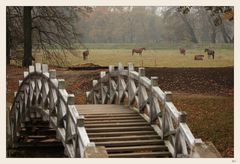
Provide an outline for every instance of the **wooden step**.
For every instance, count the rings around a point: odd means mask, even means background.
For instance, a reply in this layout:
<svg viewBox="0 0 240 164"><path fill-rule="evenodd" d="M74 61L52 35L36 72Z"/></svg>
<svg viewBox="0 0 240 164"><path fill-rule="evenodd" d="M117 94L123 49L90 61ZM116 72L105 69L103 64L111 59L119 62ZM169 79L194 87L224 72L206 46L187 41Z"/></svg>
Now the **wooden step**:
<svg viewBox="0 0 240 164"><path fill-rule="evenodd" d="M42 127L49 127L49 122L45 121L27 121L29 122L24 122L26 128L27 127L37 126Z"/></svg>
<svg viewBox="0 0 240 164"><path fill-rule="evenodd" d="M34 131L30 131L25 129L22 129L20 132L20 136L24 136L35 135L45 135L56 136L56 130L54 129L38 129Z"/></svg>
<svg viewBox="0 0 240 164"><path fill-rule="evenodd" d="M127 112L129 111L118 113L95 113L88 111L90 112L83 115L88 116L94 116L92 117L97 116L113 116L114 115L119 116L130 115L134 116L139 115L138 113L134 112Z"/></svg>
<svg viewBox="0 0 240 164"><path fill-rule="evenodd" d="M159 139L153 139L149 140L142 140L126 141L117 141L101 142L95 142L96 145L99 146L111 147L116 146L134 146L149 145L163 145L164 143L164 141Z"/></svg>
<svg viewBox="0 0 240 164"><path fill-rule="evenodd" d="M141 130L139 131L144 130L142 131L147 130L152 130L154 129L150 126L132 126L130 127L110 127L94 128L86 128L87 133L94 132L119 132L123 131L121 132L128 131L136 131Z"/></svg>
<svg viewBox="0 0 240 164"><path fill-rule="evenodd" d="M119 147L106 147L107 152L110 154L110 153L123 152L129 152L144 151L168 151L168 148L166 146L162 145L149 145L145 146L135 146Z"/></svg>
<svg viewBox="0 0 240 164"><path fill-rule="evenodd" d="M88 132L88 136L91 138L92 137L104 137L104 136L106 137L113 136L111 137L115 136L119 136L134 135L152 135L156 134L156 132L152 130L142 130L138 131L131 131L115 132L96 132L98 133L92 132Z"/></svg>
<svg viewBox="0 0 240 164"><path fill-rule="evenodd" d="M44 136L38 135L30 135L26 137L29 139L33 139L40 140L47 139L51 136L42 135Z"/></svg>
<svg viewBox="0 0 240 164"><path fill-rule="evenodd" d="M113 141L119 141L134 140L149 139L159 139L160 141L161 137L157 135L136 135L134 136L124 136L108 137L91 137L90 140L94 142L98 142Z"/></svg>
<svg viewBox="0 0 240 164"><path fill-rule="evenodd" d="M118 123L105 123L93 124L85 123L85 127L87 128L100 127L123 127L128 126L126 127L133 126L145 126L150 125L149 123L145 122L129 123L120 123L116 122Z"/></svg>
<svg viewBox="0 0 240 164"><path fill-rule="evenodd" d="M85 115L83 116L87 119L100 118L114 118L112 119L117 118L142 118L140 115L134 114L135 115L131 114L122 114L120 115Z"/></svg>
<svg viewBox="0 0 240 164"><path fill-rule="evenodd" d="M114 113L118 113L135 112L131 110L126 106L122 105L102 104L96 104L92 105L88 104L89 105L75 105L79 114L87 114L91 113L95 114Z"/></svg>
<svg viewBox="0 0 240 164"><path fill-rule="evenodd" d="M130 120L102 120L98 121L92 120L84 120L84 123L87 124L96 124L103 123L101 124L108 123L134 123L143 122L147 122L143 119L132 119L134 120L128 119Z"/></svg>
<svg viewBox="0 0 240 164"><path fill-rule="evenodd" d="M35 140L31 140L28 142L18 142L16 145L17 148L23 147L21 148L30 147L51 147L62 146L62 142L56 140L54 141L48 142L44 141L36 142L36 140L34 141Z"/></svg>
<svg viewBox="0 0 240 164"><path fill-rule="evenodd" d="M171 157L171 153L166 151L162 152L145 152L129 153L125 153L109 154L109 157L112 158L149 158L164 157Z"/></svg>
<svg viewBox="0 0 240 164"><path fill-rule="evenodd" d="M107 117L101 118L102 117L98 118L85 118L85 121L100 121L115 120L145 120L143 118L139 116L134 116L136 117L113 117L115 118L111 117Z"/></svg>

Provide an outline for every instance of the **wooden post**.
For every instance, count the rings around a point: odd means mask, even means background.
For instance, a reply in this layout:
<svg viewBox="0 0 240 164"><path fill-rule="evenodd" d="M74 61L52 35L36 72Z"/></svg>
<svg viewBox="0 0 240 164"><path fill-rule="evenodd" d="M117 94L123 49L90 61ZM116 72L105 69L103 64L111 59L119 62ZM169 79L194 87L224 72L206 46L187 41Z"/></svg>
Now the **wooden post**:
<svg viewBox="0 0 240 164"><path fill-rule="evenodd" d="M131 102L130 101L133 95L132 91L131 90L131 84L130 84L132 79L131 79L130 75L131 71L134 71L134 67L132 63L128 63L128 106L130 107L131 106Z"/></svg>
<svg viewBox="0 0 240 164"><path fill-rule="evenodd" d="M34 80L30 78L29 81L29 92L30 100L29 104L30 108L32 105L32 101L34 88L32 88L32 81L34 81ZM32 66L29 66L29 74L32 73L36 72L35 71L34 66L30 65Z"/></svg>
<svg viewBox="0 0 240 164"><path fill-rule="evenodd" d="M179 156L183 157L187 155L185 153L187 152L186 148L185 150L182 144L181 146L181 142L185 142L186 141L181 141L182 139L180 132L180 123L186 123L186 119L187 113L185 112L181 112L178 119L178 122L176 130L175 138L174 153L174 157L179 157ZM184 149L185 151L185 152L183 151Z"/></svg>
<svg viewBox="0 0 240 164"><path fill-rule="evenodd" d="M171 102L172 100L172 93L170 91L166 91L164 92L165 94L164 106L162 110L163 111L162 114L163 112L162 117L162 121L163 119L162 123L163 127L162 125L162 136L164 137L167 131L169 131L169 127L166 122L167 120L168 115L166 109L165 105L166 105L167 102Z"/></svg>
<svg viewBox="0 0 240 164"><path fill-rule="evenodd" d="M84 115L80 115L77 119L77 122L76 126L79 127L84 127L84 122L85 118Z"/></svg>
<svg viewBox="0 0 240 164"><path fill-rule="evenodd" d="M19 80L19 87L20 87L23 81L24 80Z"/></svg>
<svg viewBox="0 0 240 164"><path fill-rule="evenodd" d="M179 123L186 123L187 115L188 114L184 111L183 110L180 114L179 119Z"/></svg>
<svg viewBox="0 0 240 164"><path fill-rule="evenodd" d="M71 114L69 110L70 110L67 106L66 108L67 111L66 116L66 129L65 138L65 142L69 144L71 141L70 139L72 134L71 131L73 129L71 129L73 122L72 118L70 114ZM68 94L67 100L67 104L68 106L70 105L74 105L75 98L74 94ZM62 128L64 127L62 123L60 125L59 123L61 122L58 122L58 127L59 125L61 129ZM59 120L59 117L63 117L64 119L64 116L60 116L60 114L58 114L58 118ZM63 112L63 111L61 112L58 108L58 112L64 113ZM63 119L62 119L60 120L58 121L61 121L63 122Z"/></svg>
<svg viewBox="0 0 240 164"><path fill-rule="evenodd" d="M119 63L118 66L118 87L117 85L118 89L117 88L118 92L118 104L121 104L121 99L123 95L123 91L124 93L122 86L121 87L121 82L122 78L121 73L124 69L123 65L121 64L123 63Z"/></svg>
<svg viewBox="0 0 240 164"><path fill-rule="evenodd" d="M46 64L42 64L42 73L47 73L48 71L48 65Z"/></svg>
<svg viewBox="0 0 240 164"><path fill-rule="evenodd" d="M50 70L49 71L50 75L50 79L56 79L56 70L52 69Z"/></svg>
<svg viewBox="0 0 240 164"><path fill-rule="evenodd" d="M140 67L138 70L138 109L140 113L143 113L144 111L143 107L142 107L144 99L143 101L142 85L141 82L141 77L145 76L145 68Z"/></svg>
<svg viewBox="0 0 240 164"><path fill-rule="evenodd" d="M29 73L31 73L35 72L34 66L30 65L32 66L29 66Z"/></svg>
<svg viewBox="0 0 240 164"><path fill-rule="evenodd" d="M75 95L73 94L68 94L67 104L70 105L74 105L75 103Z"/></svg>
<svg viewBox="0 0 240 164"><path fill-rule="evenodd" d="M105 71L101 71L100 74L100 86L101 94L100 92L101 96L101 103L104 104L105 104L106 94L104 90L104 86L102 80L102 79L106 74L106 72Z"/></svg>
<svg viewBox="0 0 240 164"><path fill-rule="evenodd" d="M98 103L95 91L95 87L98 82L98 80L94 80L92 81L93 93L93 101L92 99L93 103L93 104L97 104Z"/></svg>
<svg viewBox="0 0 240 164"><path fill-rule="evenodd" d="M28 71L24 71L24 78L26 78L29 74L29 72Z"/></svg>
<svg viewBox="0 0 240 164"><path fill-rule="evenodd" d="M109 68L109 96L110 104L111 104L114 98L115 94L115 92L112 86L112 80L111 75L114 70L114 66L112 65L110 65Z"/></svg>
<svg viewBox="0 0 240 164"><path fill-rule="evenodd" d="M49 78L48 65L46 64L42 64L42 73Z"/></svg>
<svg viewBox="0 0 240 164"><path fill-rule="evenodd" d="M65 89L65 80L63 79L58 79L58 89Z"/></svg>
<svg viewBox="0 0 240 164"><path fill-rule="evenodd" d="M172 92L170 91L166 91L164 92L165 94L165 101L167 102L171 102L172 100Z"/></svg>
<svg viewBox="0 0 240 164"><path fill-rule="evenodd" d="M152 124L154 120L154 117L155 119L157 114L154 104L154 98L153 91L153 87L157 87L158 85L158 77L151 77L151 92L150 97L151 95L150 100L150 123Z"/></svg>
<svg viewBox="0 0 240 164"><path fill-rule="evenodd" d="M42 71L41 64L39 63L35 63L35 72L41 73Z"/></svg>
<svg viewBox="0 0 240 164"><path fill-rule="evenodd" d="M87 103L92 103L92 99L90 99L89 95L90 97L90 92L88 90L86 93L86 103L89 104Z"/></svg>
<svg viewBox="0 0 240 164"><path fill-rule="evenodd" d="M75 133L76 137L75 135L75 149L74 147L75 151L75 156L76 158L81 157L81 149L84 149L80 146L79 141L79 137L77 131L79 126L80 127L84 127L84 119L85 119L83 115L79 115L81 116L77 117L77 122L75 126L76 135Z"/></svg>

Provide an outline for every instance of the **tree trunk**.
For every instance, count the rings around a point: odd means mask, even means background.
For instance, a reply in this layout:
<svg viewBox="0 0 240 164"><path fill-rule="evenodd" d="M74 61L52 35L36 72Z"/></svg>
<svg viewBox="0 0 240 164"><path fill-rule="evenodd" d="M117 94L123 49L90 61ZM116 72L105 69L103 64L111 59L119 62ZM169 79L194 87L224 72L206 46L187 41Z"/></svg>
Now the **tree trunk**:
<svg viewBox="0 0 240 164"><path fill-rule="evenodd" d="M214 29L211 34L211 41L212 43L216 43L216 31Z"/></svg>
<svg viewBox="0 0 240 164"><path fill-rule="evenodd" d="M6 39L6 64L9 65L10 63L10 44L11 46L10 39L10 32L8 22L6 22L6 32L7 30Z"/></svg>
<svg viewBox="0 0 240 164"><path fill-rule="evenodd" d="M208 14L207 16L208 20L211 27L211 32L210 33L211 37L210 35L211 41L212 43L216 43L216 27L213 23L211 18Z"/></svg>
<svg viewBox="0 0 240 164"><path fill-rule="evenodd" d="M24 26L24 57L22 62L22 66L26 67L30 65L32 65L32 22L31 11L32 7L27 6L29 7L24 7L24 14L23 18Z"/></svg>
<svg viewBox="0 0 240 164"><path fill-rule="evenodd" d="M223 23L221 26L221 30L224 42L226 43L230 43L231 39L227 33L225 27Z"/></svg>
<svg viewBox="0 0 240 164"><path fill-rule="evenodd" d="M198 41L194 31L192 27L184 15L180 14L180 15L186 26L191 37L192 42L197 43L198 43Z"/></svg>

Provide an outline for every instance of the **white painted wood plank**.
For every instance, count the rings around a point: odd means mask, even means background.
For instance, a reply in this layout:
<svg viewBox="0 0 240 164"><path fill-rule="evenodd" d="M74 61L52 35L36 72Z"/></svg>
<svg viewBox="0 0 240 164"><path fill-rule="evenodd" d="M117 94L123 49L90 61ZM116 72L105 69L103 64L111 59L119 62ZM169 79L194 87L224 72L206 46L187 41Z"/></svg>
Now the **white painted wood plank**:
<svg viewBox="0 0 240 164"><path fill-rule="evenodd" d="M195 137L193 135L186 123L180 123L180 130L183 136L191 149L192 147L193 149L194 145Z"/></svg>
<svg viewBox="0 0 240 164"><path fill-rule="evenodd" d="M179 119L180 113L172 102L166 102L165 105L165 107L168 112L174 120L177 124Z"/></svg>

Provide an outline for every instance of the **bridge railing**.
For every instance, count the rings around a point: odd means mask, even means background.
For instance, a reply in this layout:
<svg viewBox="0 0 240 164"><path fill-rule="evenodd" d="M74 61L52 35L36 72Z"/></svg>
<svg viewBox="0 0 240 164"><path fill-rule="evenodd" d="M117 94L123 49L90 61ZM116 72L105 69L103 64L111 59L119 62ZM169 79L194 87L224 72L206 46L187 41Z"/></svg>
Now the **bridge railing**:
<svg viewBox="0 0 240 164"><path fill-rule="evenodd" d="M10 115L10 123L13 145L17 146L20 135L21 128L25 128L25 123L35 119L41 119L39 120L49 121L49 126L55 129L57 134L57 138L59 138L63 144L65 148L65 152L68 157L85 157L85 149L89 147L95 147L95 143L90 143L88 136L84 127L84 117L79 115L76 108L74 104L74 94L68 94L65 88L65 81L62 79L56 79L56 70L48 70L48 65L36 63L35 66L29 66L29 71L24 72L24 80L19 80L19 88L15 95L13 104L11 108Z"/></svg>
<svg viewBox="0 0 240 164"><path fill-rule="evenodd" d="M191 131L186 123L187 114L183 111L178 111L174 104L172 102L172 93L168 91L162 91L158 86L158 77L151 77L150 79L145 76L145 68L138 68L138 72L134 71L134 66L130 62L128 65L128 69L124 69L123 65L119 62L117 69L112 65L109 66L109 70L107 73L103 71L100 74L100 80L93 80L92 84L93 86L92 90L86 93L88 103L97 104L127 104L131 108L135 110L141 114L152 126L164 140L170 151L174 157L203 157L202 153L200 153L199 148L204 151L208 151L209 149L201 139L196 139L193 135ZM214 154L212 157L216 157Z"/></svg>

